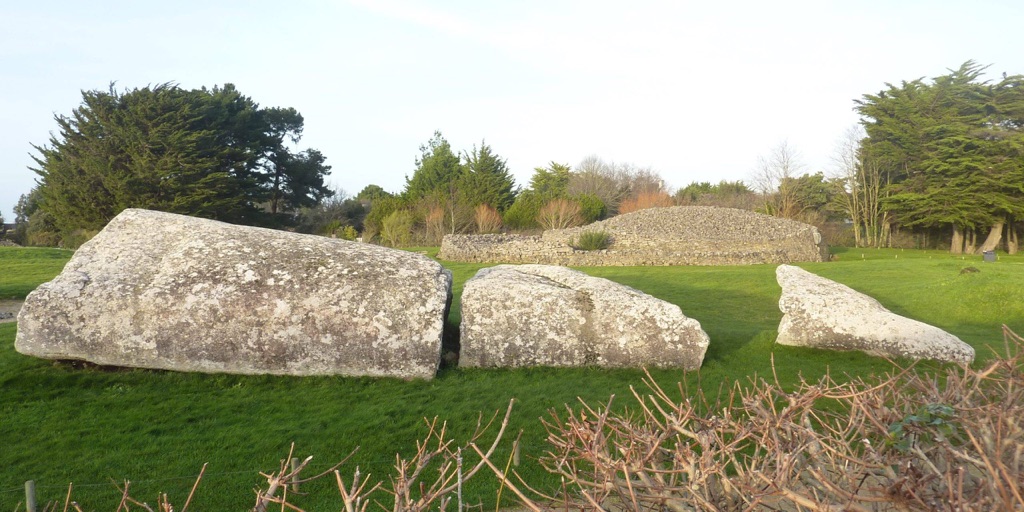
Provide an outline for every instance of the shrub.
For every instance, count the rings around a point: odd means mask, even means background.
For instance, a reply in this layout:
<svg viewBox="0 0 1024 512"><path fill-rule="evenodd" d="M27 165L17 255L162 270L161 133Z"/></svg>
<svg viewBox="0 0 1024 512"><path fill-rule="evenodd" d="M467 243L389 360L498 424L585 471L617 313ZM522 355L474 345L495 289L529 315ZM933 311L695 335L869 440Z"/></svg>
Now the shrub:
<svg viewBox="0 0 1024 512"><path fill-rule="evenodd" d="M738 386L710 401L699 389L695 397L682 387L670 395L647 374L646 391L632 391L636 405L621 413L611 402L595 407L584 403L582 410L553 411L545 424L551 449L539 462L566 483L558 498L538 493L551 510L607 509L611 505L629 510L1024 510L1024 340L1004 326L1008 354L977 370L949 365L936 372L899 367L891 375L838 383L827 374L816 382L802 381L794 391L764 379ZM540 505L509 485L534 511Z"/></svg>
<svg viewBox="0 0 1024 512"><path fill-rule="evenodd" d="M369 212L364 219L364 241L370 242L379 235L383 229L382 225L384 220L393 213L407 206L406 202L400 197L386 197L374 202Z"/></svg>
<svg viewBox="0 0 1024 512"><path fill-rule="evenodd" d="M398 210L385 217L381 223L380 236L384 244L394 247L407 246L411 241L414 222L412 214L406 210Z"/></svg>
<svg viewBox="0 0 1024 512"><path fill-rule="evenodd" d="M292 221L297 232L318 234L330 237L345 226L353 226L357 232L363 229L363 223L368 211L364 205L355 199L346 198L344 191L338 190L333 197L323 199L320 204L312 207L300 209L296 218Z"/></svg>
<svg viewBox="0 0 1024 512"><path fill-rule="evenodd" d="M563 229L578 226L582 224L582 218L580 212L580 207L577 202L567 199L559 198L551 201L544 205L540 210L536 219L538 224L545 230L554 229Z"/></svg>
<svg viewBox="0 0 1024 512"><path fill-rule="evenodd" d="M61 247L65 249L75 250L92 238L100 231L94 230L76 229L61 239Z"/></svg>
<svg viewBox="0 0 1024 512"><path fill-rule="evenodd" d="M608 212L605 204L600 198L593 194L580 194L572 197L580 206L580 214L585 225L604 218Z"/></svg>
<svg viewBox="0 0 1024 512"><path fill-rule="evenodd" d="M513 229L523 230L534 229L538 228L537 219L538 215L543 203L539 195L530 191L526 191L519 194L516 200L509 209L505 211L503 218L505 225Z"/></svg>
<svg viewBox="0 0 1024 512"><path fill-rule="evenodd" d="M818 228L828 246L852 247L856 246L853 225L842 222L825 222Z"/></svg>
<svg viewBox="0 0 1024 512"><path fill-rule="evenodd" d="M474 213L474 219L478 233L497 233L501 231L502 225L502 218L496 209L486 204L481 204L476 207Z"/></svg>
<svg viewBox="0 0 1024 512"><path fill-rule="evenodd" d="M58 233L51 231L34 231L30 229L26 237L27 245L38 247L57 247L61 239Z"/></svg>
<svg viewBox="0 0 1024 512"><path fill-rule="evenodd" d="M602 230L588 230L581 233L576 241L573 245L574 248L579 250L590 251L607 249L610 245L612 240L611 234Z"/></svg>
<svg viewBox="0 0 1024 512"><path fill-rule="evenodd" d="M339 221L332 221L325 227L321 235L333 238L338 238L346 240L353 241L360 235L354 226L348 225L344 225Z"/></svg>
<svg viewBox="0 0 1024 512"><path fill-rule="evenodd" d="M440 243L445 233L445 210L440 206L433 205L429 207L424 216L424 221L426 241L428 244L435 245Z"/></svg>
<svg viewBox="0 0 1024 512"><path fill-rule="evenodd" d="M358 238L359 234L357 230L352 226L345 226L341 231L339 237L345 240L354 241Z"/></svg>
<svg viewBox="0 0 1024 512"><path fill-rule="evenodd" d="M619 214L623 214L648 208L673 206L674 202L671 196L662 191L650 191L648 192L642 192L635 196L626 199L621 202L618 210Z"/></svg>
<svg viewBox="0 0 1024 512"><path fill-rule="evenodd" d="M319 234L329 237L336 238L340 230L344 227L343 223L339 220L332 220L322 227Z"/></svg>

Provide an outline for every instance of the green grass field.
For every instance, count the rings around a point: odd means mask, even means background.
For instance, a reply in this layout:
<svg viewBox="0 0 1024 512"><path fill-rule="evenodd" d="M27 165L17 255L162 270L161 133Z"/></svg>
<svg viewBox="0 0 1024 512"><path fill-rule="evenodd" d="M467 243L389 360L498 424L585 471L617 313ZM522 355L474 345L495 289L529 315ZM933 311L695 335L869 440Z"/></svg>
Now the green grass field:
<svg viewBox="0 0 1024 512"><path fill-rule="evenodd" d="M166 492L180 508L202 463L210 463L193 504L195 510L240 510L252 506L254 487L262 482L257 472L273 470L294 441L299 456L314 455L314 469L323 469L361 446L342 472L350 475L355 466L385 480L396 452L409 454L425 431L423 417L446 419L458 439L471 433L481 412L488 416L517 398L509 437L497 461L505 461L513 435L522 429L523 463L519 470L532 484L554 485L532 460L545 451L545 434L538 418L581 398L591 403L604 402L615 393L619 407L628 404L629 386L640 385L641 371L591 369L447 370L433 381L327 377L302 378L193 374L140 370L109 371L59 364L23 356L13 350L16 325L0 323L0 510L15 510L26 480L36 480L40 502L62 499L69 481L75 483L74 498L87 510L114 510L120 497L110 482L130 480L135 497L154 503L158 492ZM668 370L651 372L667 388L680 379L712 391L772 372L771 357L780 382L792 384L802 375L812 379L830 370L835 374L867 375L891 369L888 362L857 353L839 353L775 346L773 342L781 315L777 306L780 290L774 280L774 265L738 267L600 267L581 270L634 287L679 305L688 316L698 319L712 340L700 375ZM1024 257L1003 257L996 263L982 263L980 256L954 257L939 251L836 250L837 261L800 266L873 296L894 311L947 329L975 347L981 359L1002 345L1001 324L1024 333ZM66 251L0 248L0 297L20 297L57 273L70 254ZM307 485L293 503L310 510L340 509L337 492L327 480ZM468 500L493 504L498 482L484 473L469 485ZM485 265L442 262L454 273L456 302L450 323L458 321L457 305L463 282ZM960 274L965 266L979 267L980 273Z"/></svg>
<svg viewBox="0 0 1024 512"><path fill-rule="evenodd" d="M33 289L41 283L49 280L59 273L73 252L60 249L44 248L18 248L0 247L0 300L7 299L23 298Z"/></svg>

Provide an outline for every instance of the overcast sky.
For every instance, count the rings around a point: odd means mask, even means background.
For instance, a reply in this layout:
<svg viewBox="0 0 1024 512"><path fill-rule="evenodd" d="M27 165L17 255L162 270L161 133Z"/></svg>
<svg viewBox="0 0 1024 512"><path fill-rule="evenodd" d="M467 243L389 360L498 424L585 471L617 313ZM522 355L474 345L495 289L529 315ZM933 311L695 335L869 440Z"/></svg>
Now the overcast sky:
<svg viewBox="0 0 1024 512"><path fill-rule="evenodd" d="M588 155L655 168L673 189L695 181L748 180L759 157L784 140L799 152L808 171L827 170L837 139L857 121L852 100L884 88L884 83L939 75L969 59L991 65L990 77L1024 72L1019 30L1024 24L1024 3L1018 0L957 2L927 1L690 2L686 1L372 1L35 1L5 1L0 9L0 213L10 223L14 202L34 185L30 144L44 144L55 127L53 114L69 114L81 101L81 90L105 89L112 80L121 90L172 81L187 89L231 83L262 106L294 107L306 118L301 148L321 149L334 169L328 182L353 195L370 182L398 192L414 169L419 147L439 129L457 151L467 151L484 139L509 165L519 184L527 184L534 168L552 161L574 165Z"/></svg>

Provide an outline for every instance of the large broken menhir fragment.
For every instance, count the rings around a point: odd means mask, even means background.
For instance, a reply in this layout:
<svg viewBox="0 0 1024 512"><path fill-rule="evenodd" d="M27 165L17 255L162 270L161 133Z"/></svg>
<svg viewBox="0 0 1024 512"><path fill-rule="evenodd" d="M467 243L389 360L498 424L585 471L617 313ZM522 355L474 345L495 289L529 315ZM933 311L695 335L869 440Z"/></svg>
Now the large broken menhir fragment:
<svg viewBox="0 0 1024 512"><path fill-rule="evenodd" d="M98 364L171 370L252 374L385 376L432 379L439 367L442 331L450 299L451 274L426 256L367 244L224 223L162 212L128 209L112 220L105 229L77 251L59 276L30 293L20 314L15 348L22 353L45 358L83 360Z"/></svg>

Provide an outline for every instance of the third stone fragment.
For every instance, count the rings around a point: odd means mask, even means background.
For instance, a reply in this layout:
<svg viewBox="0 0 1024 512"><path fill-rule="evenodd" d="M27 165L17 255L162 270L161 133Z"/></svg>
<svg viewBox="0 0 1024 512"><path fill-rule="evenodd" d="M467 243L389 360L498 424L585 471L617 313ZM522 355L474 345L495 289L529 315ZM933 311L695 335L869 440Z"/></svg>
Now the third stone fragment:
<svg viewBox="0 0 1024 512"><path fill-rule="evenodd" d="M892 313L876 300L839 283L816 275L794 266L780 265L776 271L778 282L782 288L779 306L784 315L779 327L778 343L782 345L803 346L837 350L859 350L873 355L919 359L930 359L968 364L974 360L975 350L955 336L936 327Z"/></svg>

